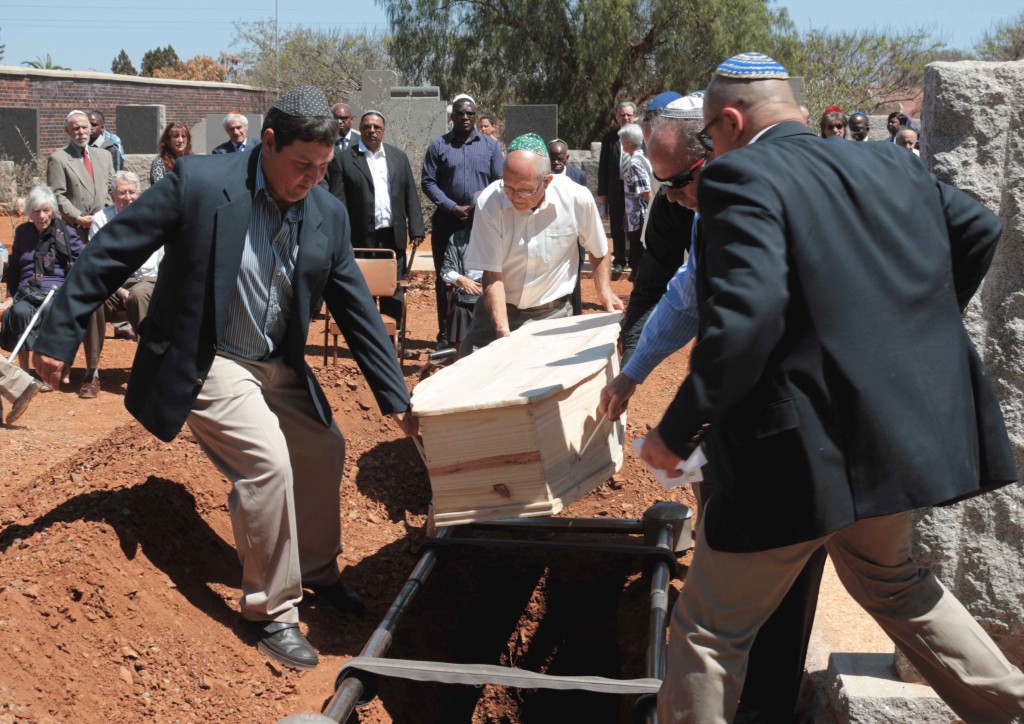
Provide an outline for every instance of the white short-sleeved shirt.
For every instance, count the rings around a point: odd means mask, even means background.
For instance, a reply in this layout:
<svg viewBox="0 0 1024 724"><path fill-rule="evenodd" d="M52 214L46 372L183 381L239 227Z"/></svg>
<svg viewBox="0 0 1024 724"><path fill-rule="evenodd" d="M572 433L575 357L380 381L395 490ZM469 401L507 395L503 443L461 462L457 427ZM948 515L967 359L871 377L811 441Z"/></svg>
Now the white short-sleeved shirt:
<svg viewBox="0 0 1024 724"><path fill-rule="evenodd" d="M560 174L553 176L540 206L531 212L517 211L504 193L500 181L490 184L479 197L465 263L467 269L502 273L507 302L523 310L549 303L572 293L578 272L579 261L577 242L598 259L608 254L608 244L596 203L588 189Z"/></svg>

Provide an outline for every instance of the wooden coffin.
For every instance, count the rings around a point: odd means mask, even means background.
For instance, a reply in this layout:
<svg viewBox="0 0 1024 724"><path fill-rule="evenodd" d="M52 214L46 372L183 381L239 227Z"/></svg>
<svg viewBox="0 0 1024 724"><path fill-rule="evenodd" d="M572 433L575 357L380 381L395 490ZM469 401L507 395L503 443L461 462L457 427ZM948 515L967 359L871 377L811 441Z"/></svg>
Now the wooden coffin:
<svg viewBox="0 0 1024 724"><path fill-rule="evenodd" d="M418 416L433 496L433 522L442 526L493 519L550 515L596 487L620 469L623 461L624 420L596 419L600 391L619 371L618 341L620 313L596 314L531 323L444 369L414 387L411 410Z"/></svg>

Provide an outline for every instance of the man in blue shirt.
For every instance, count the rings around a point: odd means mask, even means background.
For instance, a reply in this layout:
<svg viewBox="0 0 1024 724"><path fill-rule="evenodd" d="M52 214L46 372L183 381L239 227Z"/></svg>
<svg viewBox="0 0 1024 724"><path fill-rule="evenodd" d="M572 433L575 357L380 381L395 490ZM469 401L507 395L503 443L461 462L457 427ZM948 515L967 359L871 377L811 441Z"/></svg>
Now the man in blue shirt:
<svg viewBox="0 0 1024 724"><path fill-rule="evenodd" d="M474 101L465 95L453 102L452 119L452 130L431 142L426 151L422 168L421 183L423 191L436 206L432 219L431 244L435 273L435 290L439 332L438 336L439 348L447 345L445 286L441 273L447 242L455 232L468 226L473 212L472 197L494 181L501 178L504 158L498 143L476 131L477 108Z"/></svg>

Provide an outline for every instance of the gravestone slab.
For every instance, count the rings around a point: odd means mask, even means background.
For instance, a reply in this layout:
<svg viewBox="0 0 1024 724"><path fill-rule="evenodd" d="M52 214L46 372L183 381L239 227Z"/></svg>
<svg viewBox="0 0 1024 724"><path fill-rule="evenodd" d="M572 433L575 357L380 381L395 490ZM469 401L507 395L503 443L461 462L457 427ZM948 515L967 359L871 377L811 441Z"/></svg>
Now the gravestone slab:
<svg viewBox="0 0 1024 724"><path fill-rule="evenodd" d="M386 141L402 149L409 157L412 164L416 167L416 161L422 159L431 140L445 133L446 129L444 105L440 99L439 90L435 85L421 87L398 87L390 89L390 97L384 101L379 109L385 114L387 126Z"/></svg>
<svg viewBox="0 0 1024 724"><path fill-rule="evenodd" d="M229 140L228 136L223 127L223 121L228 113L208 113L205 118L204 143L203 148L197 145L195 137L193 137L193 149L195 153L211 153L215 147ZM263 114L251 113L241 113L248 120L247 141L247 146L258 143L264 118Z"/></svg>
<svg viewBox="0 0 1024 724"><path fill-rule="evenodd" d="M400 83L399 75L394 71L387 70L364 71L361 81L361 91L353 97L349 104L355 116L354 126L357 129L359 119L366 110L375 109L384 111L383 107L390 98L390 89Z"/></svg>
<svg viewBox="0 0 1024 724"><path fill-rule="evenodd" d="M166 117L166 107L162 105L117 105L116 114L118 134L124 146L126 154L156 153L158 140L167 122Z"/></svg>
<svg viewBox="0 0 1024 724"><path fill-rule="evenodd" d="M536 133L547 142L558 137L558 105L505 105L504 110L505 127L503 137L507 143L526 133Z"/></svg>
<svg viewBox="0 0 1024 724"><path fill-rule="evenodd" d="M988 274L969 307L964 322L983 359L998 396L1014 450L1018 474L1024 467L1024 273L1024 150L1020 130L1024 125L1024 62L989 63L966 61L932 63L926 67L923 117L943 120L930 126L923 138L921 158L939 179L968 193L999 215L1004 231ZM920 510L915 516L914 554L922 564L927 565L981 623L1014 665L1024 665L1024 576L1021 554L1024 543L1024 487L1015 484L950 507Z"/></svg>
<svg viewBox="0 0 1024 724"><path fill-rule="evenodd" d="M8 160L18 162L31 162L33 158L39 151L39 110L34 108L0 108L0 154Z"/></svg>

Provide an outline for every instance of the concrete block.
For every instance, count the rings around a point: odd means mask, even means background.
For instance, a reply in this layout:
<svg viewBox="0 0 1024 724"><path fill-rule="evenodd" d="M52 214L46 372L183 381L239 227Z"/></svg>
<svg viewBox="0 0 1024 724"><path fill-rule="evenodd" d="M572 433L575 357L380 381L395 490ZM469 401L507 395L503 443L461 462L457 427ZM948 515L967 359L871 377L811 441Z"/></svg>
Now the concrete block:
<svg viewBox="0 0 1024 724"><path fill-rule="evenodd" d="M39 110L35 108L8 108L0 108L0 153L6 160L29 163L39 152Z"/></svg>
<svg viewBox="0 0 1024 724"><path fill-rule="evenodd" d="M139 176L141 185L141 191L147 189L150 185L150 169L156 154L126 154L123 170L133 172Z"/></svg>
<svg viewBox="0 0 1024 724"><path fill-rule="evenodd" d="M1014 450L1018 473L1024 468L1024 194L1024 143L1020 140L1024 119L1024 63L935 62L926 67L923 115L933 121L923 138L922 159L938 178L970 194L994 211L1003 223L1003 234L988 276L969 306L965 321L971 337L982 356L999 399ZM920 563L929 567L981 623L1014 664L1024 666L1024 572L1020 551L1024 548L1024 487L1016 484L953 506L919 511L915 516L914 554Z"/></svg>
<svg viewBox="0 0 1024 724"><path fill-rule="evenodd" d="M818 722L860 722L874 724L951 724L960 720L928 686L902 682L894 675L893 656L888 654L874 654L836 653L831 656L825 676L827 700L816 699L818 710L805 713L804 720Z"/></svg>
<svg viewBox="0 0 1024 724"><path fill-rule="evenodd" d="M156 153L158 140L167 122L166 115L166 107L162 105L117 105L116 114L118 134L122 141L126 154Z"/></svg>

